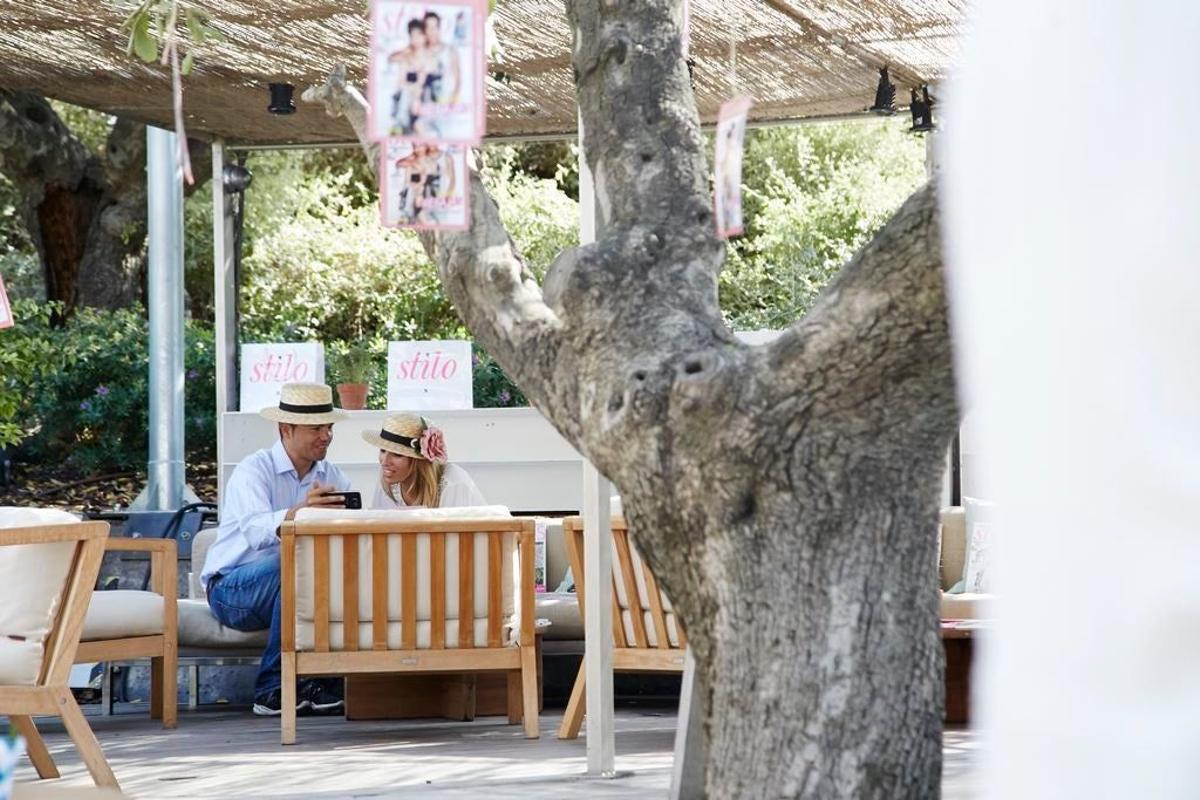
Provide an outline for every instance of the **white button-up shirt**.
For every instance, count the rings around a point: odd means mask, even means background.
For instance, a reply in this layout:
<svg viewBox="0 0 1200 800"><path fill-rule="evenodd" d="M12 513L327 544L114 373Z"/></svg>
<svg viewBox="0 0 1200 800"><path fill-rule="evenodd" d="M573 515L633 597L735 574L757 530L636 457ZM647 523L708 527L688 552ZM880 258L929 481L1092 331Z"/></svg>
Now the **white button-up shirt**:
<svg viewBox="0 0 1200 800"><path fill-rule="evenodd" d="M226 573L234 567L257 560L276 551L279 546L277 531L284 520L287 510L304 499L316 480L324 486L332 485L337 491L350 490L350 481L338 468L325 460L317 461L301 480L281 441L277 441L272 447L257 451L238 464L225 485L217 538L207 553L200 580L206 588L211 577L219 572Z"/></svg>

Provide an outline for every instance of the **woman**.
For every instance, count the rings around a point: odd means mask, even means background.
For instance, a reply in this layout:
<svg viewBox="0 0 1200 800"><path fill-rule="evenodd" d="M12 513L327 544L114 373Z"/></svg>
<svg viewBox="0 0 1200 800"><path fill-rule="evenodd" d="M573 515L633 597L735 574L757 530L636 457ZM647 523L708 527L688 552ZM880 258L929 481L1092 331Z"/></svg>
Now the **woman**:
<svg viewBox="0 0 1200 800"><path fill-rule="evenodd" d="M362 432L364 440L379 448L380 476L370 507L376 509L457 507L486 505L486 501L469 475L459 466L447 463L443 433L420 416L405 413L386 416L380 433Z"/></svg>

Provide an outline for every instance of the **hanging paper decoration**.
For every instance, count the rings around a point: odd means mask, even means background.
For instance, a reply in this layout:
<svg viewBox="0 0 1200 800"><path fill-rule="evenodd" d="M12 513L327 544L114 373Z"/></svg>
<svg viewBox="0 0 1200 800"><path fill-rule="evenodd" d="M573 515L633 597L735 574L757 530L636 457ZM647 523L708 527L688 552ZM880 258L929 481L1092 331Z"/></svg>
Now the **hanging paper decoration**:
<svg viewBox="0 0 1200 800"><path fill-rule="evenodd" d="M753 100L747 96L740 96L723 103L720 109L716 131L715 158L715 195L714 199L717 233L723 239L743 233L742 200L742 168L745 130L748 112Z"/></svg>
<svg viewBox="0 0 1200 800"><path fill-rule="evenodd" d="M380 200L383 226L425 230L444 230L467 229L469 222L469 206L467 192L469 181L465 145L446 145L390 139L381 150L380 178L381 182Z"/></svg>
<svg viewBox="0 0 1200 800"><path fill-rule="evenodd" d="M13 319L10 306L2 276L0 276L0 329L8 328L13 326Z"/></svg>
<svg viewBox="0 0 1200 800"><path fill-rule="evenodd" d="M484 23L487 16L487 0L447 0L419 3L374 0L372 6L368 90L370 138L379 142L392 138L445 143L478 144L484 135L486 119L484 108Z"/></svg>

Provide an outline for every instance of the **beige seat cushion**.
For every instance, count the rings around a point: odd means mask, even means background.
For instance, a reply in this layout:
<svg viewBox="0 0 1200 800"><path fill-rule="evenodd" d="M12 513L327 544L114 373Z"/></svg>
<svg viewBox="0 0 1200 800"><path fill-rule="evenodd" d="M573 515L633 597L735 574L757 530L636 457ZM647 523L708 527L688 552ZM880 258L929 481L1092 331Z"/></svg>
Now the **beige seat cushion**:
<svg viewBox="0 0 1200 800"><path fill-rule="evenodd" d="M29 685L35 682L41 669L43 644L57 615L77 544L72 542L4 546L4 534L0 532L0 587L4 588L0 608L0 684ZM61 510L17 507L0 507L0 529L23 528L78 523L78 517Z"/></svg>
<svg viewBox="0 0 1200 800"><path fill-rule="evenodd" d="M154 592L130 590L94 591L86 617L81 641L94 641L163 634L164 626L164 598Z"/></svg>
<svg viewBox="0 0 1200 800"><path fill-rule="evenodd" d="M971 593L964 593L960 594L943 594L941 600L941 619L991 619L994 615L992 609L995 596L991 594Z"/></svg>
<svg viewBox="0 0 1200 800"><path fill-rule="evenodd" d="M225 626L218 621L211 611L206 600L182 599L178 601L178 635L180 647L211 648L261 649L266 646L269 633L266 629L258 631L248 632L239 631Z"/></svg>
<svg viewBox="0 0 1200 800"><path fill-rule="evenodd" d="M583 620L580 613L577 594L570 592L547 592L535 595L535 618L549 620L551 624L545 631L545 640L584 640Z"/></svg>
<svg viewBox="0 0 1200 800"><path fill-rule="evenodd" d="M304 509L297 513L296 521L343 520L390 520L400 522L455 519L485 520L511 518L507 508L499 506L461 508L359 511ZM314 621L314 545L310 536L297 539L296 617L301 621ZM504 535L501 557L501 610L507 625L519 611L519 592L514 583L518 575L516 536ZM360 623L373 620L372 578L375 559L373 536L359 536L358 569L358 610ZM417 534L417 621L426 622L432 619L431 547L429 534ZM474 534L473 585L474 617L486 617L488 610L488 534ZM459 619L459 537L447 534L445 538L445 613L447 621ZM401 535L388 535L387 540L388 620L397 623L401 618ZM344 586L342 536L330 536L330 586ZM335 588L330 593L330 621L341 622L344 618L343 592Z"/></svg>

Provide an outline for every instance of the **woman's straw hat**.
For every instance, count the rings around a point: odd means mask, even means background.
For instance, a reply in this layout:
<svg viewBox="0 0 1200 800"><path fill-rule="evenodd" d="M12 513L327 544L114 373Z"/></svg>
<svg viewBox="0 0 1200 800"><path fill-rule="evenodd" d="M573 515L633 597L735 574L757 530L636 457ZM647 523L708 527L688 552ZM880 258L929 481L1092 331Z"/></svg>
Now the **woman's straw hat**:
<svg viewBox="0 0 1200 800"><path fill-rule="evenodd" d="M421 416L404 413L387 416L379 433L368 431L361 432L363 439L370 444L382 450L410 457L444 463L444 453L439 430L430 426ZM432 453L424 453L424 449L434 449Z"/></svg>
<svg viewBox="0 0 1200 800"><path fill-rule="evenodd" d="M279 407L266 407L260 412L263 417L275 422L304 425L325 425L345 420L349 416L333 406L331 388L325 384L303 383L291 383L282 385Z"/></svg>

